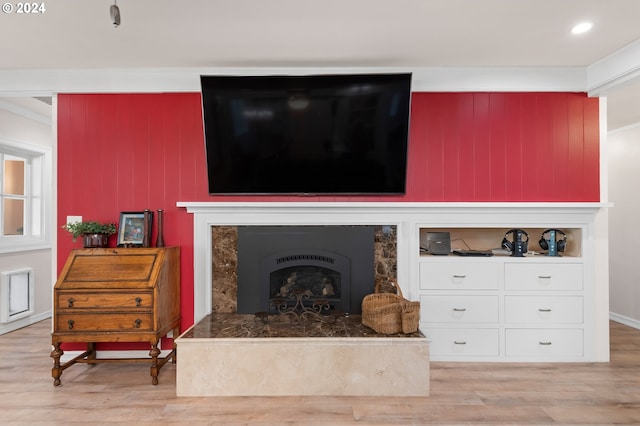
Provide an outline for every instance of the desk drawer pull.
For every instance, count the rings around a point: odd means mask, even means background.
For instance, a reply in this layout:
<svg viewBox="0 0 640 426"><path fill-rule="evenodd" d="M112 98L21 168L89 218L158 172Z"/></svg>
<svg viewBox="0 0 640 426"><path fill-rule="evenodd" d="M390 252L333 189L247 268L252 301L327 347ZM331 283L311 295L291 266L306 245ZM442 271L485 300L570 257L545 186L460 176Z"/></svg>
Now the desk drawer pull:
<svg viewBox="0 0 640 426"><path fill-rule="evenodd" d="M453 311L456 312L465 312L466 310L466 308L453 308Z"/></svg>
<svg viewBox="0 0 640 426"><path fill-rule="evenodd" d="M539 275L538 278L541 279L551 279L551 275Z"/></svg>
<svg viewBox="0 0 640 426"><path fill-rule="evenodd" d="M74 303L74 300L71 296L68 300L68 307L71 308L72 308Z"/></svg>
<svg viewBox="0 0 640 426"><path fill-rule="evenodd" d="M549 346L552 345L552 342L548 341L541 341L540 340L539 345Z"/></svg>
<svg viewBox="0 0 640 426"><path fill-rule="evenodd" d="M468 343L465 341L454 341L454 344L459 345L465 345Z"/></svg>
<svg viewBox="0 0 640 426"><path fill-rule="evenodd" d="M550 312L553 311L549 308L538 308L538 311L541 312Z"/></svg>
<svg viewBox="0 0 640 426"><path fill-rule="evenodd" d="M142 305L142 298L138 297L137 296L135 300L136 302L136 307L141 307Z"/></svg>
<svg viewBox="0 0 640 426"><path fill-rule="evenodd" d="M143 320L137 319L135 321L135 328L140 328L142 321Z"/></svg>
<svg viewBox="0 0 640 426"><path fill-rule="evenodd" d="M457 275L455 274L454 273L453 278L460 279L466 278L466 275Z"/></svg>
<svg viewBox="0 0 640 426"><path fill-rule="evenodd" d="M68 329L72 330L74 328L74 324L75 324L74 320L71 319L67 321L68 327Z"/></svg>

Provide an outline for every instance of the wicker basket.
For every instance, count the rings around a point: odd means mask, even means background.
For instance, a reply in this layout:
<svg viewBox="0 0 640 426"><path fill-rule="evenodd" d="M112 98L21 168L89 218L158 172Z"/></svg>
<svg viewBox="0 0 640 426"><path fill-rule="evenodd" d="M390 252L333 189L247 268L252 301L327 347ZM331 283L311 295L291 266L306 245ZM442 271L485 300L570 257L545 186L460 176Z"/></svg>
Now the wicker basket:
<svg viewBox="0 0 640 426"><path fill-rule="evenodd" d="M420 309L420 302L414 302L404 299L402 291L394 277L389 279L396 288L398 294L384 293L380 293L380 282L376 283L374 294L370 294L364 297L362 303L362 324L381 334L412 333L418 330Z"/></svg>

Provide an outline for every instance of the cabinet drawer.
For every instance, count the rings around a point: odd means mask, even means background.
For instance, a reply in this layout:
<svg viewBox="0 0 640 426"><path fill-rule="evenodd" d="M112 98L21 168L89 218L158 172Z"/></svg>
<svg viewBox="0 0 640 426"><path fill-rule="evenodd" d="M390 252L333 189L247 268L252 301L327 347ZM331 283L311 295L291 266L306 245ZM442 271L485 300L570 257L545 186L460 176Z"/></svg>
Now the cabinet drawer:
<svg viewBox="0 0 640 426"><path fill-rule="evenodd" d="M506 329L506 355L514 357L523 356L539 357L550 356L583 356L584 350L583 348L584 344L583 330L579 329Z"/></svg>
<svg viewBox="0 0 640 426"><path fill-rule="evenodd" d="M151 314L126 313L110 314L93 314L71 313L63 313L56 316L56 332L81 331L147 331L153 329L153 320Z"/></svg>
<svg viewBox="0 0 640 426"><path fill-rule="evenodd" d="M556 323L583 323L583 298L579 296L505 296L505 319L507 323L529 323L533 324Z"/></svg>
<svg viewBox="0 0 640 426"><path fill-rule="evenodd" d="M457 262L424 262L420 263L420 289L460 289L469 290L498 289L498 267L496 263L489 260L486 262L465 262L461 261Z"/></svg>
<svg viewBox="0 0 640 426"><path fill-rule="evenodd" d="M427 295L420 298L421 311L420 316L423 322L432 323L497 323L499 320L499 303L498 296L455 296Z"/></svg>
<svg viewBox="0 0 640 426"><path fill-rule="evenodd" d="M430 346L430 354L434 356L498 356L499 352L499 336L498 329L455 329L433 328L426 328L426 336L431 339Z"/></svg>
<svg viewBox="0 0 640 426"><path fill-rule="evenodd" d="M152 293L119 293L115 292L107 293L98 293L94 292L88 293L72 293L56 293L56 308L75 308L79 309L86 308L103 308L150 309L152 306Z"/></svg>
<svg viewBox="0 0 640 426"><path fill-rule="evenodd" d="M560 264L542 263L507 263L505 266L505 290L534 290L557 291L577 291L583 289L583 265L575 263Z"/></svg>

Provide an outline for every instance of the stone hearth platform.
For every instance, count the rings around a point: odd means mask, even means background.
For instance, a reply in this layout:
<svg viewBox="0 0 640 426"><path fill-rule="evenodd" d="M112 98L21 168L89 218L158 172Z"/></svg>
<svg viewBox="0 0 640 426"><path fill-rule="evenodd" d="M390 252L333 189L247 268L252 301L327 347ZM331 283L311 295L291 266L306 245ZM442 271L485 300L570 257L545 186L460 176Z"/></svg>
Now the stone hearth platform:
<svg viewBox="0 0 640 426"><path fill-rule="evenodd" d="M178 357L177 368L177 396L275 396L298 395L391 396L428 396L430 391L429 344L425 336L418 332L406 335L380 335L362 325L359 315L337 317L335 324L316 321L291 321L288 316L270 316L266 322L253 315L227 314L210 314L176 339Z"/></svg>

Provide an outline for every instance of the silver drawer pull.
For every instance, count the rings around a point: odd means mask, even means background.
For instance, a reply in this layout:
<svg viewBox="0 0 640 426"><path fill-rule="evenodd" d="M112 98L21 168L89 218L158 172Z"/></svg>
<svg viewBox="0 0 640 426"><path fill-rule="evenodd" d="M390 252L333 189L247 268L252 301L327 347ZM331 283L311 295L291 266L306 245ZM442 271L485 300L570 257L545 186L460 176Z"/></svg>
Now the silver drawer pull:
<svg viewBox="0 0 640 426"><path fill-rule="evenodd" d="M538 308L538 311L541 312L550 312L553 311L549 308Z"/></svg>
<svg viewBox="0 0 640 426"><path fill-rule="evenodd" d="M549 275L542 276L544 275L539 275L538 278L541 279L551 279L551 276Z"/></svg>
<svg viewBox="0 0 640 426"><path fill-rule="evenodd" d="M546 341L541 341L540 340L539 345L549 346L552 345L552 342Z"/></svg>
<svg viewBox="0 0 640 426"><path fill-rule="evenodd" d="M466 310L466 308L453 308L453 311L458 312L465 312Z"/></svg>
<svg viewBox="0 0 640 426"><path fill-rule="evenodd" d="M458 275L454 274L453 277L454 278L462 279L467 277L465 276L467 275Z"/></svg>
<svg viewBox="0 0 640 426"><path fill-rule="evenodd" d="M468 343L465 341L454 341L454 344L459 345L465 345Z"/></svg>

